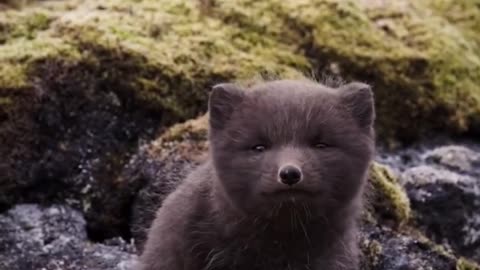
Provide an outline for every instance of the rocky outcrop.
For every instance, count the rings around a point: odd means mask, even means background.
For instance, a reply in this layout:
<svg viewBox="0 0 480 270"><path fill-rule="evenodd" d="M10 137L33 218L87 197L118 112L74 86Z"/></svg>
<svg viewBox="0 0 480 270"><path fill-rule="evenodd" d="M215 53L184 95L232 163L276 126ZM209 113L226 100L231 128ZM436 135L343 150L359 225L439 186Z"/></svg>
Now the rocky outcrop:
<svg viewBox="0 0 480 270"><path fill-rule="evenodd" d="M458 253L480 262L480 164L480 152L477 146L449 145L429 150L420 156L420 163L402 172L401 177L411 202L411 206L416 213L415 220L419 227L430 237L438 243L445 244L452 247Z"/></svg>
<svg viewBox="0 0 480 270"><path fill-rule="evenodd" d="M91 244L86 238L101 242L115 237L134 238L140 251L146 230L163 199L202 158L207 150L205 116L175 125L205 112L208 89L217 82L249 79L253 76L294 78L303 74L323 74L364 81L374 86L378 119L377 130L381 144L394 145L399 141L406 142L434 133L480 135L480 41L478 37L480 12L478 1L400 1L390 2L370 0L352 1L323 0L289 1L271 0L254 2L245 0L185 1L70 0L14 1L0 1L0 187L1 243L0 254L9 267L48 267L48 257L59 263L78 262L74 269L95 268L82 257L97 263L96 254L115 254L104 269L114 269L131 251L123 245ZM478 185L479 171L478 146L456 146L411 148L393 153L381 151L378 160L371 168L369 206L364 216L365 225L361 242L364 249L367 269L452 269L473 269L477 268L458 257L465 256L480 262L479 248ZM48 223L37 223L34 232L22 227L16 213L28 211L33 216L49 218L48 210L35 207L11 208L24 203L55 205L52 209L65 209L65 217L74 210L72 230L80 233L67 245L54 239L67 239L55 233L52 239L33 241L35 231L52 228ZM33 254L40 254L38 261L20 259L31 258ZM5 238L3 228L14 233ZM22 251L14 243L25 243ZM404 264L407 257L414 262L410 265Z"/></svg>
<svg viewBox="0 0 480 270"><path fill-rule="evenodd" d="M81 214L69 207L54 205L45 208L35 205L18 205L0 216L0 269L18 270L33 269L43 269L52 270L56 269L71 270L131 270L136 260L135 249L120 239L112 239L103 244L91 243L87 238L85 227L85 221Z"/></svg>
<svg viewBox="0 0 480 270"><path fill-rule="evenodd" d="M132 206L132 217L130 227L137 247L141 252L146 235L146 231L153 220L156 210L160 207L163 200L182 180L188 173L192 169L202 161L208 149L207 136L207 116L200 117L178 124L169 129L157 139L148 144L142 146L138 154L133 157L122 173L122 177L130 179L135 182L139 181L145 184L140 189Z"/></svg>

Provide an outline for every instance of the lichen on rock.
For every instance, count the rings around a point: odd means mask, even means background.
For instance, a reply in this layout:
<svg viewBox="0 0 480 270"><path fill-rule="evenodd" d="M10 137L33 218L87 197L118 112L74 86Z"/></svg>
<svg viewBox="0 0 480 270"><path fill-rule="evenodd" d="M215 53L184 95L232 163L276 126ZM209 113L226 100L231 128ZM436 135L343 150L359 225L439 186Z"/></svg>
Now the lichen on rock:
<svg viewBox="0 0 480 270"><path fill-rule="evenodd" d="M406 194L404 189L387 166L377 163L373 163L370 169L369 180L370 190L367 190L367 202L371 208L371 213L378 219L390 220L394 222L396 226L400 226L406 224L409 220L411 214L410 203L409 199Z"/></svg>
<svg viewBox="0 0 480 270"><path fill-rule="evenodd" d="M386 227L367 225L362 228L359 244L362 251L362 270L381 270L420 269L456 269L459 262L451 253L437 248L428 239L403 232L399 232ZM472 262L471 266L476 266Z"/></svg>

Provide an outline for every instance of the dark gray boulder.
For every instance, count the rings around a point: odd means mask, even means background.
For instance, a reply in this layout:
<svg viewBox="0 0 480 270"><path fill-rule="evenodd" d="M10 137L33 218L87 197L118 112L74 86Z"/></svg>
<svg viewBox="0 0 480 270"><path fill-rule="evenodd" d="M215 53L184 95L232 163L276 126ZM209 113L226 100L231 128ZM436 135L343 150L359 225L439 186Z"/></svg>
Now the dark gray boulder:
<svg viewBox="0 0 480 270"><path fill-rule="evenodd" d="M410 206L413 212L413 225L423 232L436 243L452 249L456 254L470 258L480 263L480 148L477 144L469 143L457 144L445 143L440 146L428 146L422 145L392 153L380 155L380 158L394 168L399 177L400 183L404 186L410 201Z"/></svg>
<svg viewBox="0 0 480 270"><path fill-rule="evenodd" d="M456 251L464 256L472 258L477 261L480 261L480 179L467 175L428 165L422 165L406 170L402 175L406 190L411 203L411 207L415 212L415 221L420 229L436 242L450 246Z"/></svg>

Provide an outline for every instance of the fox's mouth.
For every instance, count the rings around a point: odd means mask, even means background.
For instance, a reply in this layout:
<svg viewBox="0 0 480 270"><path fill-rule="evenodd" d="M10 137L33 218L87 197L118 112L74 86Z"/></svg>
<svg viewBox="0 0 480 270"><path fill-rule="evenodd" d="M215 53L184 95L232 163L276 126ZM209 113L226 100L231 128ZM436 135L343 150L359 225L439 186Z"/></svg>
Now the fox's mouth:
<svg viewBox="0 0 480 270"><path fill-rule="evenodd" d="M311 199L317 195L313 192L308 191L299 189L295 189L291 188L292 189L285 189L277 190L270 192L263 192L262 195L269 197L281 199L291 200L300 199Z"/></svg>

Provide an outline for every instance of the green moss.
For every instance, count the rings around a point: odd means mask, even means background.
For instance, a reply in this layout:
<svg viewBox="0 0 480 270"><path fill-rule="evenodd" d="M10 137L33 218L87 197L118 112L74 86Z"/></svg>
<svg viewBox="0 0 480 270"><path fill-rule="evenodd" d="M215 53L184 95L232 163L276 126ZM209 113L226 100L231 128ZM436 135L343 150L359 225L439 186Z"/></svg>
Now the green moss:
<svg viewBox="0 0 480 270"><path fill-rule="evenodd" d="M0 89L22 89L30 86L28 75L27 75L30 65L36 61L47 58L58 57L65 59L65 61L72 61L80 58L80 53L73 47L66 43L62 40L57 38L53 38L46 36L40 36L33 40L17 39L0 47Z"/></svg>
<svg viewBox="0 0 480 270"><path fill-rule="evenodd" d="M9 64L1 66L0 67L0 84L5 88L20 88L26 86L27 80L25 72L25 68L23 65L19 64L9 63Z"/></svg>
<svg viewBox="0 0 480 270"><path fill-rule="evenodd" d="M361 247L363 251L363 255L366 261L365 263L368 265L368 269L377 267L381 258L379 258L382 254L383 249L381 243L375 240L369 240L365 239L361 244Z"/></svg>
<svg viewBox="0 0 480 270"><path fill-rule="evenodd" d="M480 266L477 264L471 261L464 258L460 258L459 260L458 258L456 269L459 270L479 270L480 268Z"/></svg>
<svg viewBox="0 0 480 270"><path fill-rule="evenodd" d="M368 1L363 5L357 1L310 0L300 1L265 1L261 3L246 0L242 1L217 1L218 7L212 14L221 18L228 23L242 26L252 32L257 32L275 39L298 45L295 50L307 55L318 72L339 73L347 79L359 79L373 84L375 93L379 118L377 122L380 138L388 138L413 139L433 129L443 129L454 133L466 131L473 123L478 121L480 113L480 63L479 50L475 49L473 38L441 16L437 16L427 7L419 8L411 2L375 4ZM476 19L465 15L466 24L479 25L474 23ZM411 122L422 123L414 129L410 128ZM445 117L438 117L440 112Z"/></svg>
<svg viewBox="0 0 480 270"><path fill-rule="evenodd" d="M445 247L434 243L424 235L420 235L422 236L419 236L420 240L421 241L431 248L432 250L441 255L455 260L456 262L456 270L480 270L480 266L476 263L470 260L463 257L455 257L455 255L453 255L451 251L447 251Z"/></svg>
<svg viewBox="0 0 480 270"><path fill-rule="evenodd" d="M190 140L205 141L207 140L208 126L208 115L203 115L203 116L193 119L187 121L183 123L176 124L163 133L159 139L163 142L169 142Z"/></svg>
<svg viewBox="0 0 480 270"><path fill-rule="evenodd" d="M8 10L3 12L0 16L0 44L8 42L17 38L34 39L37 34L45 30L49 29L50 25L56 18L56 13L46 8L31 8L24 11L14 10Z"/></svg>
<svg viewBox="0 0 480 270"><path fill-rule="evenodd" d="M180 119L186 119L203 110L207 91L215 82L245 79L260 73L267 72L289 77L304 73L329 73L340 74L348 80L357 79L373 84L376 96L379 138L385 140L415 138L437 129L453 132L464 132L480 121L480 57L478 47L476 9L465 0L452 14L445 15L441 12L451 8L453 1L429 1L421 5L408 2L389 5L375 4L364 5L359 1L317 0L288 1L274 0L263 1L241 0L232 1L222 0L212 1L209 7L199 8L199 1L108 0L101 3L89 1L50 1L29 5L22 10L10 10L0 16L0 88L25 88L31 79L25 71L40 59L52 58L61 59L65 50L70 54L79 55L78 60L94 64L102 82L121 84L123 90L129 92L135 101L146 106L168 111ZM413 130L410 123L419 123Z"/></svg>
<svg viewBox="0 0 480 270"><path fill-rule="evenodd" d="M13 104L12 103L12 99L10 98L0 98L0 106L9 105Z"/></svg>
<svg viewBox="0 0 480 270"><path fill-rule="evenodd" d="M21 19L23 20L17 23L10 34L11 38L20 37L24 37L30 39L35 37L36 32L48 29L49 25L52 20L53 19L45 14L39 13L34 13L26 17Z"/></svg>
<svg viewBox="0 0 480 270"><path fill-rule="evenodd" d="M377 163L373 163L370 169L370 173L369 182L372 188L370 198L374 213L374 216L382 218L392 219L399 225L407 223L411 215L410 202L405 192L391 172L386 166Z"/></svg>
<svg viewBox="0 0 480 270"><path fill-rule="evenodd" d="M138 102L167 110L183 119L196 115L206 100L206 92L216 82L250 77L262 71L273 72L287 76L300 73L296 70L307 70L309 65L305 57L293 53L290 47L267 37L263 37L257 33L249 33L238 27L224 25L220 20L212 18L203 18L194 2L178 1L143 1L139 4L135 5L127 1L107 1L102 4L102 9L84 10L88 17L78 14L62 21L58 26L58 31L67 38L71 38L78 46L92 51L93 57L103 58L102 54L108 51L108 58L119 65L103 68L110 69L107 75L120 78L134 89L133 94ZM128 63L120 63L124 54L132 55ZM122 66L128 66L130 74L122 74Z"/></svg>
<svg viewBox="0 0 480 270"><path fill-rule="evenodd" d="M435 256L439 256L456 262L456 266L455 269L460 270L480 270L480 267L476 263L471 261L468 259L462 257L458 257L453 253L451 249L445 246L435 243L430 239L422 232L415 228L410 227L403 228L403 233L404 233L416 239L420 243L428 249L429 254L434 254Z"/></svg>
<svg viewBox="0 0 480 270"><path fill-rule="evenodd" d="M407 137L423 130L416 130L411 135L409 125L414 121L425 123L426 130L446 126L452 130L462 131L468 128L468 116L478 115L480 108L480 89L475 85L480 79L480 61L477 51L473 50L472 44L453 26L444 21L441 17L429 16L424 12L413 9L395 9L394 5L369 9L357 5L352 2L324 5L324 12L320 12L310 23L314 26L314 42L319 52L319 56L338 62L337 68L350 77L369 78L375 89L377 100L378 115L389 116L377 119L381 135L396 136L390 133L402 130L402 135ZM439 111L445 112L446 119L436 122Z"/></svg>
<svg viewBox="0 0 480 270"><path fill-rule="evenodd" d="M202 18L194 2L178 1L164 1L159 2L145 1L134 7L135 12L129 16L125 16L125 9L132 7L121 1L108 1L102 6L109 11L88 11L89 19L72 18L63 22L63 33L74 35L83 42L101 44L107 44L107 47L120 48L140 54L146 57L147 64L167 66L169 71L178 73L183 72L187 75L204 70L216 74L227 74L232 77L247 77L264 70L282 72L294 72L293 68L308 68L308 63L303 56L292 53L290 47L274 40L261 36L257 33L251 33L241 28L224 25L221 21L211 18ZM153 37L151 29L160 29Z"/></svg>
<svg viewBox="0 0 480 270"><path fill-rule="evenodd" d="M430 0L423 3L423 4L430 8L437 15L445 18L451 23L456 26L470 39L475 40L478 46L480 46L480 37L478 33L480 32L480 0L462 0L458 1L450 0Z"/></svg>

